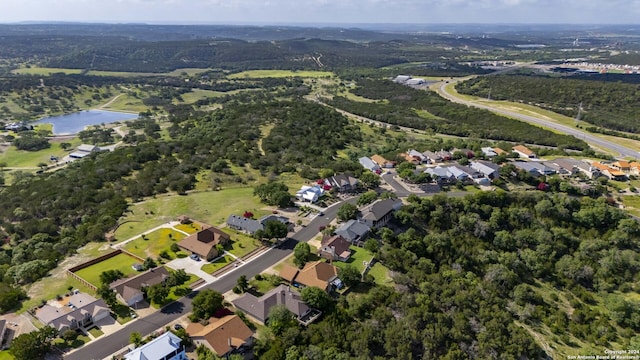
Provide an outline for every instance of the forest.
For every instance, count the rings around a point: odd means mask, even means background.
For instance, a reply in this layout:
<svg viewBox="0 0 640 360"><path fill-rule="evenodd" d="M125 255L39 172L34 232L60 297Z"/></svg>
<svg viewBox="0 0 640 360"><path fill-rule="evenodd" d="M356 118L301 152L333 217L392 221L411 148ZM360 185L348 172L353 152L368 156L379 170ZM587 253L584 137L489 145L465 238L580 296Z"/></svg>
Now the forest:
<svg viewBox="0 0 640 360"><path fill-rule="evenodd" d="M487 98L490 92L491 99L521 102L541 107L571 117L576 117L578 113L578 107L582 104L580 119L597 126L618 131L635 132L640 131L640 118L637 111L637 105L640 101L640 85L618 82L597 81L601 77L592 77L588 80L584 79L563 78L543 76L500 75L473 79L457 84L456 89L461 93Z"/></svg>
<svg viewBox="0 0 640 360"><path fill-rule="evenodd" d="M401 232L382 229L379 233L384 245L377 251L379 260L393 271L396 287L362 284L329 308L321 321L304 329L293 325L285 330L272 329L272 335L258 343L257 354L262 359L518 359L544 359L544 353L529 330L542 334L544 341L552 344L551 358L564 357L566 351L578 352L585 344L607 348L623 348L639 344L640 316L634 315L633 309L640 305L631 295L636 289L640 264L640 227L637 222L601 200L535 193L508 193L499 191L479 193L462 198L439 196L431 198L409 197L409 204L396 213L395 221Z"/></svg>
<svg viewBox="0 0 640 360"><path fill-rule="evenodd" d="M438 133L448 134L467 137L471 136L488 139L522 142L579 150L587 149L587 145L581 140L570 136L557 134L523 122L497 115L489 111L453 103L430 91L421 91L386 80L363 79L358 81L357 87L350 92L363 97L380 101L373 103L353 101L341 96L337 96L327 102L337 108L375 120L391 124L425 130L430 129ZM427 112L426 116L420 111Z"/></svg>

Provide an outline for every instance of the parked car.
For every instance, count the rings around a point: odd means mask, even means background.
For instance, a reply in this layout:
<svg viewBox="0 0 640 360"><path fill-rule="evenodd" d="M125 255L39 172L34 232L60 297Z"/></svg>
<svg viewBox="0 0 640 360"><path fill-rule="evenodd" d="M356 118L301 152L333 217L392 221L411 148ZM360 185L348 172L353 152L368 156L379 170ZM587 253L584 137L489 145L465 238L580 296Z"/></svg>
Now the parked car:
<svg viewBox="0 0 640 360"><path fill-rule="evenodd" d="M178 330L183 329L183 326L180 324L175 324L174 327L174 329Z"/></svg>
<svg viewBox="0 0 640 360"><path fill-rule="evenodd" d="M318 216L324 216L325 215L324 212L320 211L318 214Z"/></svg>
<svg viewBox="0 0 640 360"><path fill-rule="evenodd" d="M191 259L196 261L200 261L200 259L198 255L196 254L191 254L190 257Z"/></svg>

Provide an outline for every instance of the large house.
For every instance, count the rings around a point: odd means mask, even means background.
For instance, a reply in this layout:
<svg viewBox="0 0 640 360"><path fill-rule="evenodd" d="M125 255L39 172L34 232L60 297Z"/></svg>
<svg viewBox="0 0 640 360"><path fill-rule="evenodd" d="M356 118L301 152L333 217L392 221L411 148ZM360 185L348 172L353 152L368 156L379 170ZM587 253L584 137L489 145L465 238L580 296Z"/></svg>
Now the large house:
<svg viewBox="0 0 640 360"><path fill-rule="evenodd" d="M608 177L613 180L623 181L626 180L626 174L622 171L600 162L594 161L591 166L597 169L604 175Z"/></svg>
<svg viewBox="0 0 640 360"><path fill-rule="evenodd" d="M181 344L181 339L169 331L148 342L125 355L124 360L188 360L184 348Z"/></svg>
<svg viewBox="0 0 640 360"><path fill-rule="evenodd" d="M517 145L513 147L512 146L512 151L516 153L521 157L526 158L536 158L536 156L535 152L523 145Z"/></svg>
<svg viewBox="0 0 640 360"><path fill-rule="evenodd" d="M159 266L133 277L116 280L115 282L111 283L109 287L117 293L117 298L129 306L133 306L139 302L144 300L144 294L142 289L148 287L158 284L163 283L170 275L166 268Z"/></svg>
<svg viewBox="0 0 640 360"><path fill-rule="evenodd" d="M230 235L216 227L210 226L203 229L194 234L190 235L178 243L178 246L209 261L220 255L218 253L217 245L224 245L230 241Z"/></svg>
<svg viewBox="0 0 640 360"><path fill-rule="evenodd" d="M426 151L422 153L429 161L431 163L435 163L440 162L443 160L442 157L434 152L430 151Z"/></svg>
<svg viewBox="0 0 640 360"><path fill-rule="evenodd" d="M280 275L283 279L298 287L316 287L328 291L335 285L338 278L338 269L334 266L328 263L321 261L307 263L302 270L288 266L286 266L281 270Z"/></svg>
<svg viewBox="0 0 640 360"><path fill-rule="evenodd" d="M363 157L359 158L359 163L366 169L378 174L381 173L381 167L368 157Z"/></svg>
<svg viewBox="0 0 640 360"><path fill-rule="evenodd" d="M376 155L371 156L371 160L373 161L381 167L384 168L391 168L395 167L395 162L386 159L380 155L376 154Z"/></svg>
<svg viewBox="0 0 640 360"><path fill-rule="evenodd" d="M288 310L294 314L299 321L306 325L314 320L320 315L319 311L314 311L303 301L299 292L286 285L280 285L258 298L252 294L246 293L232 302L234 306L259 321L264 323L267 319L270 311L275 305L284 305ZM312 319L308 316L313 312L315 315Z"/></svg>
<svg viewBox="0 0 640 360"><path fill-rule="evenodd" d="M354 219L348 221L334 231L336 234L341 236L346 239L350 242L357 245L365 239L368 234L370 230L369 226L362 222Z"/></svg>
<svg viewBox="0 0 640 360"><path fill-rule="evenodd" d="M196 346L201 344L207 347L220 357L224 357L232 353L232 352L245 346L251 346L253 342L253 332L242 320L238 315L227 315L220 318L209 318L207 326L200 323L192 323L187 327L186 331L193 340Z"/></svg>
<svg viewBox="0 0 640 360"><path fill-rule="evenodd" d="M83 158L92 154L93 153L102 151L101 150L101 148L95 145L84 144L80 144L74 153L73 151L69 156L69 157L74 158Z"/></svg>
<svg viewBox="0 0 640 360"><path fill-rule="evenodd" d="M556 171L554 169L547 166L540 162L530 162L516 161L511 163L518 169L524 171L528 173L532 176L537 177L542 175L547 176L556 174Z"/></svg>
<svg viewBox="0 0 640 360"><path fill-rule="evenodd" d="M228 227L234 229L245 232L251 235L255 234L259 230L263 230L263 225L259 221L241 216L231 214L228 218L226 223Z"/></svg>
<svg viewBox="0 0 640 360"><path fill-rule="evenodd" d="M350 257L352 253L349 248L351 244L346 239L339 235L334 235L334 236L323 238L321 242L321 246L318 252L319 256L327 259L333 261L339 261L346 262Z"/></svg>
<svg viewBox="0 0 640 360"><path fill-rule="evenodd" d="M356 191L359 183L359 180L353 177L346 174L338 174L324 179L324 185L330 186L331 188L335 189L339 192L347 193Z"/></svg>
<svg viewBox="0 0 640 360"><path fill-rule="evenodd" d="M481 173L485 176L490 179L494 179L499 177L500 166L488 161L479 160L470 162L470 167L475 170Z"/></svg>
<svg viewBox="0 0 640 360"><path fill-rule="evenodd" d="M305 201L313 203L317 201L324 193L323 187L316 185L313 186L303 185L300 190L296 194L296 198L301 201Z"/></svg>
<svg viewBox="0 0 640 360"><path fill-rule="evenodd" d="M402 206L402 201L395 199L385 199L383 200L378 200L361 211L362 216L361 221L371 228L377 229L386 225L392 219L392 214Z"/></svg>
<svg viewBox="0 0 640 360"><path fill-rule="evenodd" d="M44 324L52 327L61 333L67 330L74 330L80 327L83 327L110 316L110 309L102 299L97 299L87 294L78 292L73 295L60 301L51 301L35 311L35 317L39 319Z"/></svg>

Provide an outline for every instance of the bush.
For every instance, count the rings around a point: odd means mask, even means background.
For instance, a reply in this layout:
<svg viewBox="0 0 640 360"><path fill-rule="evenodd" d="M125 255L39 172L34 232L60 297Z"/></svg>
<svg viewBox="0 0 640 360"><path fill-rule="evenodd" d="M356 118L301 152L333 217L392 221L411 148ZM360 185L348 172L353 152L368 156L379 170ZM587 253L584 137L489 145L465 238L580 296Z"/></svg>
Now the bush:
<svg viewBox="0 0 640 360"><path fill-rule="evenodd" d="M241 290L238 286L234 286L232 290L235 294L239 294L243 292Z"/></svg>

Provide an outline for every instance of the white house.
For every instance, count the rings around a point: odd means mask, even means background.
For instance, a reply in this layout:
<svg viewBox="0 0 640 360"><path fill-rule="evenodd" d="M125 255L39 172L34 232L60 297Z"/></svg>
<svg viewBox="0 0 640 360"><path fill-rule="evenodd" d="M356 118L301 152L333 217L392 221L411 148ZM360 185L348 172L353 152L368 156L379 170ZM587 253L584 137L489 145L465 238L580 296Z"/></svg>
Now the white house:
<svg viewBox="0 0 640 360"><path fill-rule="evenodd" d="M313 186L305 186L300 187L302 188L296 194L296 198L301 201L305 201L313 203L317 201L324 193L323 187L317 185Z"/></svg>

